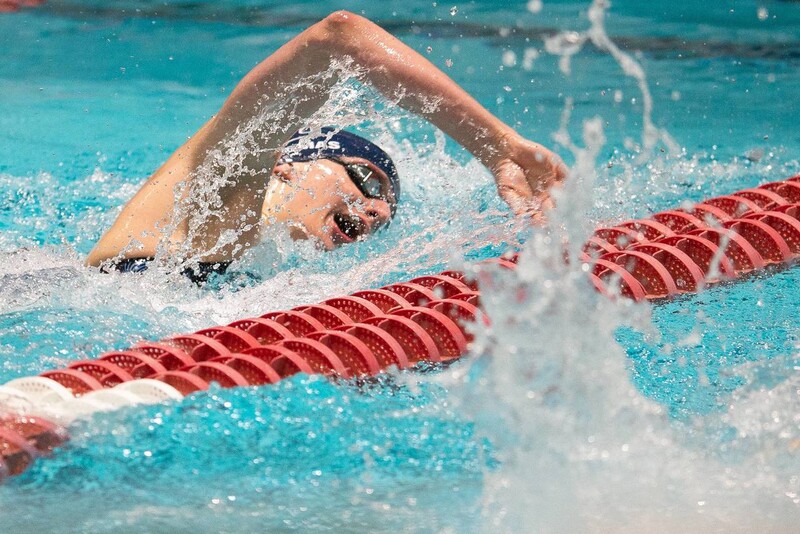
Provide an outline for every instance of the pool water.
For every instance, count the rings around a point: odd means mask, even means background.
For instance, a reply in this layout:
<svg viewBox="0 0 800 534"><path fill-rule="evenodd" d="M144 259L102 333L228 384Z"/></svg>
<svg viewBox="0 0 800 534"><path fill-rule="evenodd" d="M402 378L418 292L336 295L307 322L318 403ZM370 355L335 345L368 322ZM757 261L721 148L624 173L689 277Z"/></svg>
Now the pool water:
<svg viewBox="0 0 800 534"><path fill-rule="evenodd" d="M387 532L543 531L673 531L792 531L800 517L800 405L797 267L775 270L658 305L612 302L593 293L581 272L560 262L560 231L578 244L596 224L645 214L800 173L800 68L800 3L777 1L707 2L615 1L605 14L605 29L614 42L643 68L653 101L652 121L678 145L662 142L643 150L644 95L612 56L592 45L573 46L569 64L554 52L554 34L575 45L589 25L589 1L442 2L191 2L53 0L38 9L0 17L0 256L0 383L135 343L302 304L447 268L464 268L524 241L520 274L495 273L484 295L492 327L475 327L476 344L463 361L446 369L392 373L362 386L299 376L270 387L211 390L172 404L98 415L71 428L69 445L0 487L0 532L380 531ZM345 124L363 123L395 155L405 184L398 220L382 236L328 253L279 237L266 241L235 265L235 276L203 289L153 270L142 276L106 275L83 266L82 259L144 179L217 110L234 85L256 63L304 28L338 8L362 12L432 60L494 113L528 137L555 148L577 171L559 201L552 228L533 232L509 216L485 170L432 128L381 102L368 89L348 87L323 112ZM554 142L556 132L569 133L575 148Z"/></svg>

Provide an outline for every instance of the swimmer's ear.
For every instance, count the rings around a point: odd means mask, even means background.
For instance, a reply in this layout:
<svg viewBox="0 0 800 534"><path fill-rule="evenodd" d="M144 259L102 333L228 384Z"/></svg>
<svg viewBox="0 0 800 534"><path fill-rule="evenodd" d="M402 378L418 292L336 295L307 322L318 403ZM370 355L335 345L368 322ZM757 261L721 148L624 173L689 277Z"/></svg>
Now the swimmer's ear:
<svg viewBox="0 0 800 534"><path fill-rule="evenodd" d="M292 163L279 163L273 168L272 175L282 182L290 183L297 178L297 173Z"/></svg>

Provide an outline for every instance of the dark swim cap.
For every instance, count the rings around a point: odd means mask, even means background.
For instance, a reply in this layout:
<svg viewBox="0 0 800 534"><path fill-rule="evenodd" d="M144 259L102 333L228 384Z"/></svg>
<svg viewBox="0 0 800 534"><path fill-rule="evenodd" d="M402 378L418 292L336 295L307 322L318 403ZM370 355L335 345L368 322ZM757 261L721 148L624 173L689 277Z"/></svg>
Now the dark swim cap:
<svg viewBox="0 0 800 534"><path fill-rule="evenodd" d="M358 157L369 161L380 169L387 176L396 203L400 195L400 185L399 176L395 165L389 155L377 145L366 139L350 132L327 126L321 128L318 134L311 128L303 128L297 131L283 147L281 156L279 161L284 163L311 161L319 159L329 159L337 161L343 157ZM393 205L391 214L395 214Z"/></svg>

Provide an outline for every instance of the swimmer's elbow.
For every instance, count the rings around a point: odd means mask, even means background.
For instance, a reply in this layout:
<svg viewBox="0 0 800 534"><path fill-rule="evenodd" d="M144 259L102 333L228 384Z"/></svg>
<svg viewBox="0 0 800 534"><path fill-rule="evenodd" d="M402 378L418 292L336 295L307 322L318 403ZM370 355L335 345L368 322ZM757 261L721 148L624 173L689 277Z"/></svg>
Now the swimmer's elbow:
<svg viewBox="0 0 800 534"><path fill-rule="evenodd" d="M318 25L328 39L347 38L351 36L356 35L363 31L363 26L372 24L368 19L348 11L344 10L337 10L323 19Z"/></svg>

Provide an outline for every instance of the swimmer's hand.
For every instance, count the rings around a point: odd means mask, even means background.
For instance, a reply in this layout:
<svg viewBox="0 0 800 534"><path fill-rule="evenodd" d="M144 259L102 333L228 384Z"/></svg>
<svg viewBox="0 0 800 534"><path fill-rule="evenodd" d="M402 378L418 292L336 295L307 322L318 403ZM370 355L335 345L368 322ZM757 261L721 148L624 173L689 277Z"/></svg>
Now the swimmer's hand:
<svg viewBox="0 0 800 534"><path fill-rule="evenodd" d="M554 205L550 194L551 188L563 182L567 177L568 169L559 156L541 145L525 139L516 134L504 138L500 145L496 159L488 165L495 178L499 195L514 211L517 215L528 215L535 219L541 217L542 213Z"/></svg>

